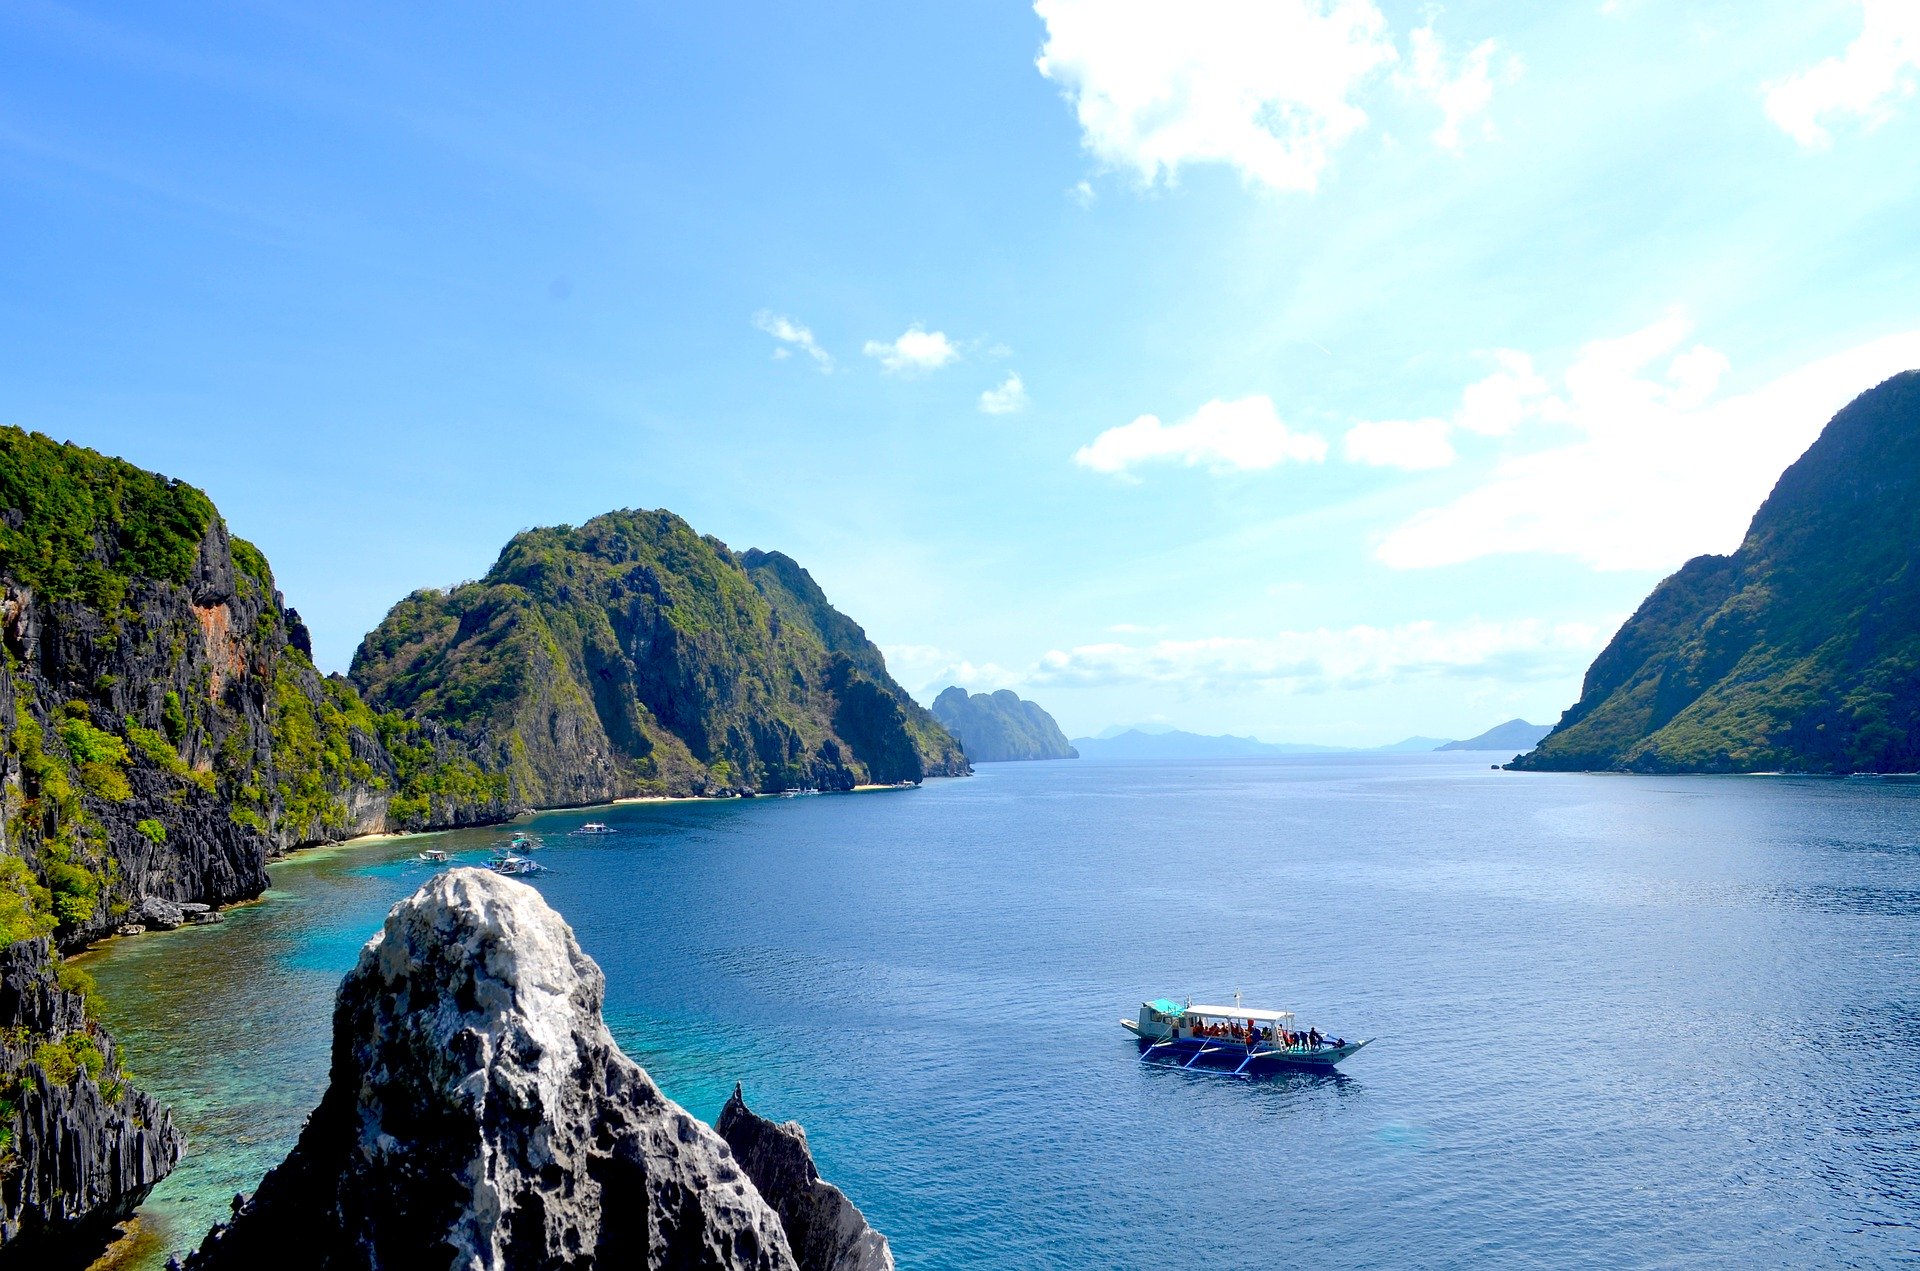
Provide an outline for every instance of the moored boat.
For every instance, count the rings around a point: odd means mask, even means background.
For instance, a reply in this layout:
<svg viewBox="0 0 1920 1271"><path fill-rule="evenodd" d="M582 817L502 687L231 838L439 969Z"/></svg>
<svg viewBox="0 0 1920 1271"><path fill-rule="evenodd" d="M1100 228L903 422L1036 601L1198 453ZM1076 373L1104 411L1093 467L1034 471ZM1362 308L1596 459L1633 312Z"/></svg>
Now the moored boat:
<svg viewBox="0 0 1920 1271"><path fill-rule="evenodd" d="M506 855L495 859L487 866L491 871L502 875L513 876L528 875L543 872L543 867L531 859L512 855Z"/></svg>
<svg viewBox="0 0 1920 1271"><path fill-rule="evenodd" d="M1237 1000L1233 1006L1199 1005L1162 998L1143 1002L1138 1019L1121 1019L1121 1024L1139 1040L1141 1062L1246 1075L1292 1068L1330 1069L1365 1046L1371 1039L1353 1041L1324 1034L1316 1027L1300 1028L1292 1012L1251 1008L1240 1005Z"/></svg>
<svg viewBox="0 0 1920 1271"><path fill-rule="evenodd" d="M436 865L447 864L451 857L445 850L437 849L428 849L419 853L416 859L421 862Z"/></svg>
<svg viewBox="0 0 1920 1271"><path fill-rule="evenodd" d="M577 835L603 835L612 834L617 832L606 824L598 821L588 821L570 833Z"/></svg>

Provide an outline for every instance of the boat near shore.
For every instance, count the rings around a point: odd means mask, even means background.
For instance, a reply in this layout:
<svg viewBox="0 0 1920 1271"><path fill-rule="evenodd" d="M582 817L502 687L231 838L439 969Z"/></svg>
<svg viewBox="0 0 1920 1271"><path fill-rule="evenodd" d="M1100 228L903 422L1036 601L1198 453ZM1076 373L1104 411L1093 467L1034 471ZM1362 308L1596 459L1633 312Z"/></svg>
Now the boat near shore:
<svg viewBox="0 0 1920 1271"><path fill-rule="evenodd" d="M1371 1039L1352 1041L1323 1034L1317 1027L1300 1028L1293 1012L1250 1008L1238 1004L1238 993L1234 1006L1199 1005L1162 998L1143 1002L1137 1019L1121 1019L1120 1024L1138 1039L1141 1063L1246 1076L1300 1068L1328 1071L1367 1045Z"/></svg>

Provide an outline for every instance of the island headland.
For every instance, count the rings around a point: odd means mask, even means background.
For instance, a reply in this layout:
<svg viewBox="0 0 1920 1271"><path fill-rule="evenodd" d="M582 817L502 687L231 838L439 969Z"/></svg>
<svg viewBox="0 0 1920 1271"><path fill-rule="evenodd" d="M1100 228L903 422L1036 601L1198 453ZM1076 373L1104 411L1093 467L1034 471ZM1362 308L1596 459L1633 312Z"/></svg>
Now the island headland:
<svg viewBox="0 0 1920 1271"><path fill-rule="evenodd" d="M931 710L936 719L961 742L968 758L975 762L993 762L1079 758L1079 754L1044 708L1006 689L970 695L959 686L950 686L937 696Z"/></svg>
<svg viewBox="0 0 1920 1271"><path fill-rule="evenodd" d="M1698 556L1658 586L1591 664L1580 698L1536 749L1509 765L1520 770L1855 773L1920 771L1920 573L1913 565L1920 542L1920 371L1906 371L1869 390L1838 413L1802 457L1786 469L1732 556Z"/></svg>

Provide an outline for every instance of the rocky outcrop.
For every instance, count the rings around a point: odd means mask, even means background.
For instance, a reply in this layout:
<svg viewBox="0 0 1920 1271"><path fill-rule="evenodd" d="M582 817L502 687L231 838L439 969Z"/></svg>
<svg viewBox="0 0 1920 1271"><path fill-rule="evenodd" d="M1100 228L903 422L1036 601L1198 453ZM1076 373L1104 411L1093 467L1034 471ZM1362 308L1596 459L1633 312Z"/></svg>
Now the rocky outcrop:
<svg viewBox="0 0 1920 1271"><path fill-rule="evenodd" d="M49 942L41 937L0 948L0 1161L0 1267L83 1265L104 1246L114 1224L127 1218L178 1160L184 1143L165 1109L123 1080L112 1040L88 1017L83 993L61 986Z"/></svg>
<svg viewBox="0 0 1920 1271"><path fill-rule="evenodd" d="M858 626L832 608L806 571L778 553L736 553L666 511L620 511L583 524L526 531L510 541L484 579L446 591L419 591L396 605L355 654L351 676L373 708L443 728L466 745L484 770L506 782L513 800L535 806L583 804L636 795L696 795L905 783L968 771L959 746L886 672L884 660Z"/></svg>
<svg viewBox="0 0 1920 1271"><path fill-rule="evenodd" d="M812 1159L804 1129L796 1122L776 1124L751 1112L738 1083L715 1126L764 1199L776 1210L798 1263L805 1271L893 1271L894 1262L886 1238L870 1227L861 1212L841 1190L821 1179Z"/></svg>
<svg viewBox="0 0 1920 1271"><path fill-rule="evenodd" d="M1593 662L1578 701L1540 745L1511 765L1524 770L1920 772L1920 464L1920 371L1909 370L1867 391L1835 416L1805 454L1784 472L1732 556L1698 556L1657 587Z"/></svg>
<svg viewBox="0 0 1920 1271"><path fill-rule="evenodd" d="M534 888L481 870L459 868L440 875L394 909L342 985L336 1007L330 1085L290 1155L186 1263L197 1271L271 1267L300 1271L342 1268L792 1268L797 1265L782 1223L719 1135L663 1096L645 1072L619 1052L602 1021L603 975Z"/></svg>
<svg viewBox="0 0 1920 1271"><path fill-rule="evenodd" d="M935 717L960 740L968 757L975 762L990 762L1079 758L1079 754L1049 714L1037 704L1004 689L988 694L968 694L959 686L950 686L936 698L932 710Z"/></svg>

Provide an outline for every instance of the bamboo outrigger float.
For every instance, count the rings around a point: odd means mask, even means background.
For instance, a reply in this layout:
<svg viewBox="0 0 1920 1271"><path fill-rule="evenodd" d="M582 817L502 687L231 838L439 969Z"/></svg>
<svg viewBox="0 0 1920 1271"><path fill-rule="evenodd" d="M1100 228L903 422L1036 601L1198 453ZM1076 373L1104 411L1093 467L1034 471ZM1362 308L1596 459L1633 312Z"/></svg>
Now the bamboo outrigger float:
<svg viewBox="0 0 1920 1271"><path fill-rule="evenodd" d="M1141 1063L1222 1072L1232 1075L1252 1075L1290 1068L1329 1069L1367 1045L1371 1039L1354 1041L1326 1036L1316 1028L1298 1030L1293 1012L1253 1009L1239 1005L1237 992L1234 1006L1197 1005L1163 998L1142 1003L1139 1019L1122 1019L1120 1024L1139 1039Z"/></svg>

